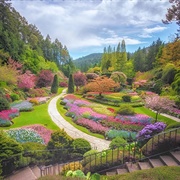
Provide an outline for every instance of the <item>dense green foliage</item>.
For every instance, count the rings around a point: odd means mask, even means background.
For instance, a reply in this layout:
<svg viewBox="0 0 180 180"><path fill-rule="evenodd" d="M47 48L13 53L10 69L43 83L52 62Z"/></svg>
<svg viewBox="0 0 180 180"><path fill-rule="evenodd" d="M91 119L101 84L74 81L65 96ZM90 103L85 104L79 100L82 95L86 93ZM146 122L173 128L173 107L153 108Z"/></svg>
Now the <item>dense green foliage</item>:
<svg viewBox="0 0 180 180"><path fill-rule="evenodd" d="M125 115L134 115L135 113L134 108L131 106L129 105L123 104L121 105L120 106L120 107L117 111L118 114Z"/></svg>
<svg viewBox="0 0 180 180"><path fill-rule="evenodd" d="M100 61L102 56L102 53L95 53L79 58L74 61L73 62L76 67L76 68L81 70L81 72L85 72L89 70L88 69L97 65L97 63L98 65Z"/></svg>
<svg viewBox="0 0 180 180"><path fill-rule="evenodd" d="M112 140L109 146L111 149L114 149L123 145L127 143L127 141L121 137L118 136Z"/></svg>
<svg viewBox="0 0 180 180"><path fill-rule="evenodd" d="M91 149L91 147L90 143L86 140L82 138L78 138L74 140L72 144L74 151L74 153L78 153L83 155L83 154Z"/></svg>
<svg viewBox="0 0 180 180"><path fill-rule="evenodd" d="M1 11L0 17L1 21L0 26L0 62L4 64L6 63L8 58L11 56L11 58L16 60L22 62L24 66L22 67L25 69L31 70L31 72L36 73L43 69L48 69L53 71L57 71L59 67L62 71L66 69L66 65L70 63L69 62L70 56L66 46L63 46L60 41L56 38L53 43L49 35L44 38L41 33L36 26L28 23L26 19L19 14L11 5L10 1L0 1L0 13Z"/></svg>
<svg viewBox="0 0 180 180"><path fill-rule="evenodd" d="M0 111L9 109L10 107L10 103L7 101L8 100L2 97L0 97Z"/></svg>
<svg viewBox="0 0 180 180"><path fill-rule="evenodd" d="M18 143L14 140L10 138L7 134L2 131L0 133L0 164L2 165L2 169L0 170L1 173L1 170L4 172L9 173L11 172L15 169L16 165L16 161L21 157L16 155L20 154L23 150L23 147ZM9 160L7 163L3 163L8 160L6 159L10 159Z"/></svg>

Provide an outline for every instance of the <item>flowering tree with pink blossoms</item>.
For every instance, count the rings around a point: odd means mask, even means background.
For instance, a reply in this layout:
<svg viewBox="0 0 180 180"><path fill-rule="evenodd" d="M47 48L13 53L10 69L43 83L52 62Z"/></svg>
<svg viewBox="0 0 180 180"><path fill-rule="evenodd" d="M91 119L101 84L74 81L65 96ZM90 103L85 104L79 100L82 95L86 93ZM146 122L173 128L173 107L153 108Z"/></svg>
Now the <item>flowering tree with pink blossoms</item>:
<svg viewBox="0 0 180 180"><path fill-rule="evenodd" d="M27 90L33 88L34 88L35 84L35 82L36 76L29 71L26 71L26 72L18 77L18 87L22 89Z"/></svg>
<svg viewBox="0 0 180 180"><path fill-rule="evenodd" d="M76 90L77 92L80 86L84 86L87 82L86 79L87 79L85 75L79 71L77 72L73 75L74 79L74 83L76 87Z"/></svg>
<svg viewBox="0 0 180 180"><path fill-rule="evenodd" d="M146 107L151 109L155 111L156 113L156 119L155 119L157 123L157 118L158 114L168 112L166 111L173 110L173 106L175 105L174 101L171 100L167 98L158 96L159 95L154 95L156 96L147 96L145 99L145 105Z"/></svg>

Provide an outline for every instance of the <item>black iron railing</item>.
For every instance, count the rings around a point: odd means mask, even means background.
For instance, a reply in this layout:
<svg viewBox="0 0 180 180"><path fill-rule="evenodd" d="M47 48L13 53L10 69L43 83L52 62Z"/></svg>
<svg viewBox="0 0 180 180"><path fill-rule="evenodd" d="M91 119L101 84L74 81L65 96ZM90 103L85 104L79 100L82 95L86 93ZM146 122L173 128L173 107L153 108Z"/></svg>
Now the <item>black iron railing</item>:
<svg viewBox="0 0 180 180"><path fill-rule="evenodd" d="M38 159L32 156L28 156L28 154L19 154L8 159L0 161L2 166L3 174L4 175L10 174L13 171L19 169L23 167L34 165L38 165L41 171L41 175L44 176L50 174L58 174L66 171L70 169L73 170L80 169L84 171L85 173L90 172L94 173L95 172L100 172L103 170L107 170L113 168L111 167L120 166L127 162L132 162L142 160L146 158L160 154L164 152L167 152L180 147L180 128L175 128L177 129L172 129L155 135L149 139L144 139L125 144L122 145L113 149L109 149L89 155L84 157L80 157L72 159L68 159L68 162L61 159L48 157L46 158L40 158ZM56 155L58 152L62 152L62 149L56 151ZM50 151L46 151L45 154L51 154Z"/></svg>

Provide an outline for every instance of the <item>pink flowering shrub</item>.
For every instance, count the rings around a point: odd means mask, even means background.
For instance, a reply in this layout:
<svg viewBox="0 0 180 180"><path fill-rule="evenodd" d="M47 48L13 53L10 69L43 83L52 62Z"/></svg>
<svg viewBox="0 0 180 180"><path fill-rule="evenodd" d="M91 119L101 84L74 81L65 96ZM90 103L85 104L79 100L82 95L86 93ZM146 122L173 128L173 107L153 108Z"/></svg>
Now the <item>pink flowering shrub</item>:
<svg viewBox="0 0 180 180"><path fill-rule="evenodd" d="M67 82L60 82L59 85L61 87L68 87L68 86Z"/></svg>
<svg viewBox="0 0 180 180"><path fill-rule="evenodd" d="M25 71L27 72L23 74L18 77L18 87L22 89L27 90L33 88L34 88L35 84L36 76L29 71Z"/></svg>
<svg viewBox="0 0 180 180"><path fill-rule="evenodd" d="M19 112L18 109L13 108L13 109L4 110L0 112L0 119L6 120L10 120L15 117L19 116Z"/></svg>

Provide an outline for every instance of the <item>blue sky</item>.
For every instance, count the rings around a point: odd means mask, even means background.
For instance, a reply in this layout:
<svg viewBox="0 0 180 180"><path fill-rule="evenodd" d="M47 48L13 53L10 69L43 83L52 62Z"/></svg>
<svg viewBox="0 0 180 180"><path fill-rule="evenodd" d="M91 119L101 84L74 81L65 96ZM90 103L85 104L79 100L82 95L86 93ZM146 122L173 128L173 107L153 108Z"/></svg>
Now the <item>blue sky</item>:
<svg viewBox="0 0 180 180"><path fill-rule="evenodd" d="M172 40L172 38L178 27L175 23L168 25L162 24L162 19L165 19L165 15L167 11L167 8L171 6L168 0L12 0L12 5L21 15L25 17L28 22L36 25L44 37L49 34L53 42L56 37L62 44L67 46L71 57L74 59L93 53L103 52L104 47L111 45L113 47L115 46L124 39L126 43L126 50L129 52L133 52L139 48L137 47L146 47L159 38L164 42L168 42Z"/></svg>

